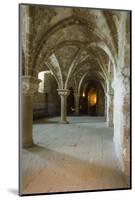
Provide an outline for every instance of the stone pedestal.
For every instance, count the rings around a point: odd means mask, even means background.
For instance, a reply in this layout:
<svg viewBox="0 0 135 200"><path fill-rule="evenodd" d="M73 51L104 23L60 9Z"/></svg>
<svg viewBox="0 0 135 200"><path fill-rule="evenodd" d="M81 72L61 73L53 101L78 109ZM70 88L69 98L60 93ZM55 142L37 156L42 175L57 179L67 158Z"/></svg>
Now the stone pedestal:
<svg viewBox="0 0 135 200"><path fill-rule="evenodd" d="M75 115L78 116L79 114L79 101L80 95L77 93L76 92L74 96L75 98Z"/></svg>
<svg viewBox="0 0 135 200"><path fill-rule="evenodd" d="M21 93L22 91L21 98L21 106L20 104L21 110L21 137L20 135L21 143L22 147L26 148L27 147L31 147L33 143L32 134L32 130L33 106L33 98L34 92L36 92L38 88L38 86L39 82L41 81L33 77L29 76L23 76L21 82Z"/></svg>
<svg viewBox="0 0 135 200"><path fill-rule="evenodd" d="M67 96L68 96L70 91L66 89L59 89L57 90L59 95L60 95L61 101L61 123L68 123L67 118Z"/></svg>

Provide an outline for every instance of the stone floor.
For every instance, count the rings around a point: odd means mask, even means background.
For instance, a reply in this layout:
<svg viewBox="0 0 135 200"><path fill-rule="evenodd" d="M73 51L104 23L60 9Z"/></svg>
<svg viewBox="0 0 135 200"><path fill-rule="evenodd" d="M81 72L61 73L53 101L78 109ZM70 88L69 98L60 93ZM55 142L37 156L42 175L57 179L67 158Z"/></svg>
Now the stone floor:
<svg viewBox="0 0 135 200"><path fill-rule="evenodd" d="M21 189L23 194L36 193L62 192L66 191L89 190L103 189L126 188L127 186L124 180L124 178L118 167L116 159L114 152L113 141L113 128L106 128L106 123L103 117L87 117L68 117L69 124L59 124L59 118L44 119L40 120L34 122L33 127L33 134L35 146L31 148L25 149L22 150L21 162L22 170L21 169L22 174L21 183L22 181Z"/></svg>

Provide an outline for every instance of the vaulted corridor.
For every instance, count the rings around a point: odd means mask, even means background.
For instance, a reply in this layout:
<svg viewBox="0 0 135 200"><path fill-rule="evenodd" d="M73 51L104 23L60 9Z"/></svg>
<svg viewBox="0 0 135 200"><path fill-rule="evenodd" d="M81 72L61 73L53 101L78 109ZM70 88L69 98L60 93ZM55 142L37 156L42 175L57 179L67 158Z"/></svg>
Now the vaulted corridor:
<svg viewBox="0 0 135 200"><path fill-rule="evenodd" d="M106 189L130 188L131 173L130 170L130 144L131 140L130 131L130 72L131 68L130 64L130 29L131 15L130 11L124 11L116 10L46 6L21 4L20 7L20 97L20 194L34 193L61 192L66 191Z"/></svg>

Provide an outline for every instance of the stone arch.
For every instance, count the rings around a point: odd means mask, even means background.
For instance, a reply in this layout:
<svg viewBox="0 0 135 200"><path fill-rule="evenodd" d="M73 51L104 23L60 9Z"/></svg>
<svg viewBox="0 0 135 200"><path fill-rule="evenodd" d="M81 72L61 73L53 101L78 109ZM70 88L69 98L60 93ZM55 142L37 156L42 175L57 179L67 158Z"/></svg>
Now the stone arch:
<svg viewBox="0 0 135 200"><path fill-rule="evenodd" d="M47 67L53 72L54 78L55 78L59 88L62 88L63 86L63 82L59 80L57 74L56 73L53 69L52 65L50 63L46 62Z"/></svg>
<svg viewBox="0 0 135 200"><path fill-rule="evenodd" d="M86 42L81 42L77 40L75 41L76 40L69 41L71 40L67 40L58 44L54 47L49 50L51 51L48 51L44 58L44 59L42 62L43 64L44 61L46 59L58 49L65 46L65 45L68 46L72 45L73 46L77 46L78 48L82 48L86 47L87 43L88 42L84 43Z"/></svg>
<svg viewBox="0 0 135 200"><path fill-rule="evenodd" d="M87 77L92 78L94 78L100 82L101 85L105 93L105 83L104 83L101 81L98 80L100 80L100 77L102 80L103 76L98 72L90 72L92 73L88 72L90 73L86 72L82 77L79 83L78 91L80 94L81 87L83 82Z"/></svg>
<svg viewBox="0 0 135 200"><path fill-rule="evenodd" d="M99 39L103 41L104 39L102 35L96 30L92 27L91 28L87 21L83 18L81 18L77 16L78 17L74 16L70 16L72 17L69 17L59 22L49 29L41 39L39 45L36 46L34 50L33 48L33 52L36 51L35 56L33 57L35 57L32 64L33 68L35 68L39 63L38 64L38 59L39 59L43 56L41 56L44 46L46 43L46 42L50 36L54 34L59 30L64 27L69 26L76 23L82 26L90 27L89 28L89 32L92 32L92 34L95 34Z"/></svg>
<svg viewBox="0 0 135 200"><path fill-rule="evenodd" d="M117 26L116 22L117 18L115 15L115 13L111 12L113 13L108 13L105 9L103 12L104 17L105 15L106 22L110 28L111 31L110 31L113 41L116 51L117 54L118 52L118 42L117 44L118 39ZM114 15L115 17L116 18L113 17ZM110 25L111 23L111 27Z"/></svg>
<svg viewBox="0 0 135 200"><path fill-rule="evenodd" d="M117 63L117 59L108 46L103 42L94 42L92 43L91 43L89 47L98 48L99 48L105 52L108 56L112 63L113 63L114 69L116 72Z"/></svg>
<svg viewBox="0 0 135 200"><path fill-rule="evenodd" d="M80 95L80 99L81 103L86 102L85 104L88 106L84 107L83 103L82 106L82 112L87 114L93 116L94 113L94 116L104 116L105 114L105 92L102 84L100 79L95 76L91 75L86 78L85 78L81 88ZM91 104L91 100L93 101L94 99L94 104ZM94 93L94 94L91 93L95 92Z"/></svg>
<svg viewBox="0 0 135 200"><path fill-rule="evenodd" d="M91 60L95 60L99 67L99 68L103 74L104 78L108 79L108 75L105 69L104 68L104 64L101 59L100 57L96 58L96 55L91 52L90 51L90 55L89 53L83 60L82 59L80 63L77 62L77 64L75 61L74 65L69 66L71 67L71 68L67 77L66 83L65 86L68 86L69 81L71 78L73 72L74 74L74 72L76 69L77 68L81 69L84 64L87 64L91 66ZM89 69L83 69L87 72L88 72ZM79 53L78 52L77 58L79 57ZM82 49L80 49L80 52L84 50ZM79 60L75 58L77 61ZM71 71L72 73L70 73ZM84 48L85 50L85 47Z"/></svg>

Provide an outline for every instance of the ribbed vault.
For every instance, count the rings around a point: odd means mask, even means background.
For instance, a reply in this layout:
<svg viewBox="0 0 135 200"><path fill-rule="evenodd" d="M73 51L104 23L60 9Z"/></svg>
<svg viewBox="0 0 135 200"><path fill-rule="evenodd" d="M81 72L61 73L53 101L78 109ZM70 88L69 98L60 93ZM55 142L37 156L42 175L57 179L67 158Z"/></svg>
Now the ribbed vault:
<svg viewBox="0 0 135 200"><path fill-rule="evenodd" d="M82 89L90 85L90 83L99 83L100 87L98 95L102 94L102 99L104 99L106 120L109 127L114 127L114 143L117 156L122 169L129 177L129 159L130 125L129 121L130 115L130 45L130 12L126 11L97 9L60 7L48 6L22 5L21 14L21 59L22 83L23 97L27 103L27 106L23 105L26 111L23 117L25 124L27 118L31 119L31 125L32 123L32 109L33 97L38 88L38 85L41 80L38 79L38 74L43 71L50 71L45 76L46 85L49 89L45 88L44 95L38 94L40 96L40 100L48 99L48 91L50 91L51 95L55 94L50 106L57 108L58 107L61 113L61 122L67 123L66 116L67 98L70 92L69 88L72 88L72 97L74 93L75 107L75 111L77 115L79 112L79 100ZM30 146L32 143L32 125L24 126L23 135L24 144ZM55 98L61 102L60 109L54 102ZM102 107L101 102L99 102L98 107ZM55 92L51 86L55 86ZM27 138L27 133L31 137ZM28 113L28 108L30 109Z"/></svg>

